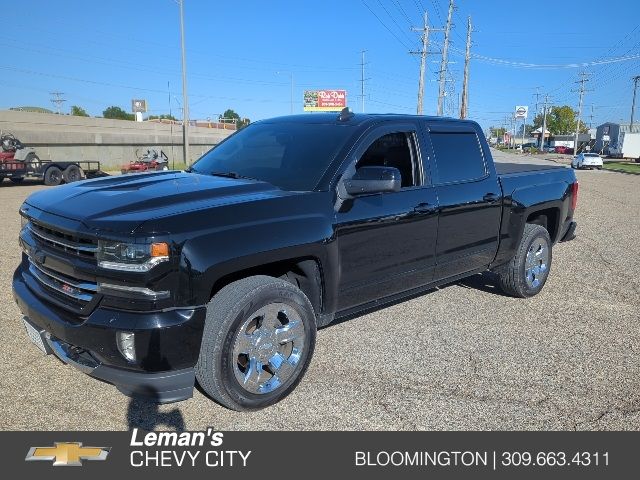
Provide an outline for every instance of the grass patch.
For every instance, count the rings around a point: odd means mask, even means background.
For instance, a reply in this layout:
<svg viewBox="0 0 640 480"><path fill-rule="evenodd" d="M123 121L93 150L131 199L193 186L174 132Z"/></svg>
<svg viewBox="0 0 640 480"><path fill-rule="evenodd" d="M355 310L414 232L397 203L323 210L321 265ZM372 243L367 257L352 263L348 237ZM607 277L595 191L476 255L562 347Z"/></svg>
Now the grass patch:
<svg viewBox="0 0 640 480"><path fill-rule="evenodd" d="M618 162L604 162L603 168L607 170L617 171L621 171L627 173L636 174L640 175L640 163Z"/></svg>

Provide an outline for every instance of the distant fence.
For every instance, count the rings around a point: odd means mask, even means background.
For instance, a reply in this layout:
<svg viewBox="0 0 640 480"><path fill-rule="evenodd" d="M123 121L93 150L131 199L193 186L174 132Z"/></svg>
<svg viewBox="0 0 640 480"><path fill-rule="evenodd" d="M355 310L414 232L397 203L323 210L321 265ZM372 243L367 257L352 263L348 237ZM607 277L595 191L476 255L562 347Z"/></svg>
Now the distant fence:
<svg viewBox="0 0 640 480"><path fill-rule="evenodd" d="M13 133L26 146L35 148L38 155L41 159L81 161L79 160L99 160L106 169L117 169L122 165L135 159L136 151L159 146L169 157L170 162L182 163L182 128L180 124L155 121L140 122L18 111L0 111L0 131ZM235 126L213 123L209 126L202 126L198 121L198 125L189 127L190 161L194 161L216 144L234 132Z"/></svg>

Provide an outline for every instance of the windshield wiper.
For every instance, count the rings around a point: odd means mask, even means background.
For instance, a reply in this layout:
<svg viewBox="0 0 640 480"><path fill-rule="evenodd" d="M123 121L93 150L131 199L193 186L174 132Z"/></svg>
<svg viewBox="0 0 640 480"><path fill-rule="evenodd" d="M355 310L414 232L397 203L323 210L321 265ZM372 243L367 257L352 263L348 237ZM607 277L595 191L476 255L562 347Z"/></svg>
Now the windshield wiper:
<svg viewBox="0 0 640 480"><path fill-rule="evenodd" d="M253 177L242 175L236 172L231 171L229 172L212 172L208 175L223 177L237 179L242 179L259 180Z"/></svg>

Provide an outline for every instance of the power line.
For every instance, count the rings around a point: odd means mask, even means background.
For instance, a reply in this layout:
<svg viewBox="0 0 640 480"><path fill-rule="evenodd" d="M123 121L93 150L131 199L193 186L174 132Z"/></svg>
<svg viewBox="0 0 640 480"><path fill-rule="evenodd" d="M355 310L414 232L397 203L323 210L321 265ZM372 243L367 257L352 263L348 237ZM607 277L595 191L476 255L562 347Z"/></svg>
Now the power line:
<svg viewBox="0 0 640 480"><path fill-rule="evenodd" d="M407 50L410 50L410 47L405 43L386 25L375 12L364 0L361 0L362 3L369 11L388 32Z"/></svg>
<svg viewBox="0 0 640 480"><path fill-rule="evenodd" d="M400 12L403 16L409 25L413 24L411 19L406 12L399 2L398 0L392 0L392 1L396 6L396 7Z"/></svg>
<svg viewBox="0 0 640 480"><path fill-rule="evenodd" d="M399 25L395 19L391 14L387 8L381 1L382 0L377 0L378 4L380 5L387 15L392 21L396 26L401 33L410 41L412 41L412 40L408 35L406 31Z"/></svg>

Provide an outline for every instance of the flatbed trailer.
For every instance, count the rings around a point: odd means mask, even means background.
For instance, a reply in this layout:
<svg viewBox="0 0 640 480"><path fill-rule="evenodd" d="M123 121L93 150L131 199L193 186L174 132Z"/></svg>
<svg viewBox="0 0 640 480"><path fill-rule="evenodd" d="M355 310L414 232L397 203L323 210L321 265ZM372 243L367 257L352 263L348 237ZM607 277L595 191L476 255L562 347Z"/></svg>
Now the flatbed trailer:
<svg viewBox="0 0 640 480"><path fill-rule="evenodd" d="M101 166L99 161L54 161L50 160L22 161L13 160L0 162L0 183L4 178L8 178L14 183L20 183L26 178L30 178L42 180L45 185L54 186L63 183L69 183L88 178L95 178L109 175L101 170Z"/></svg>

